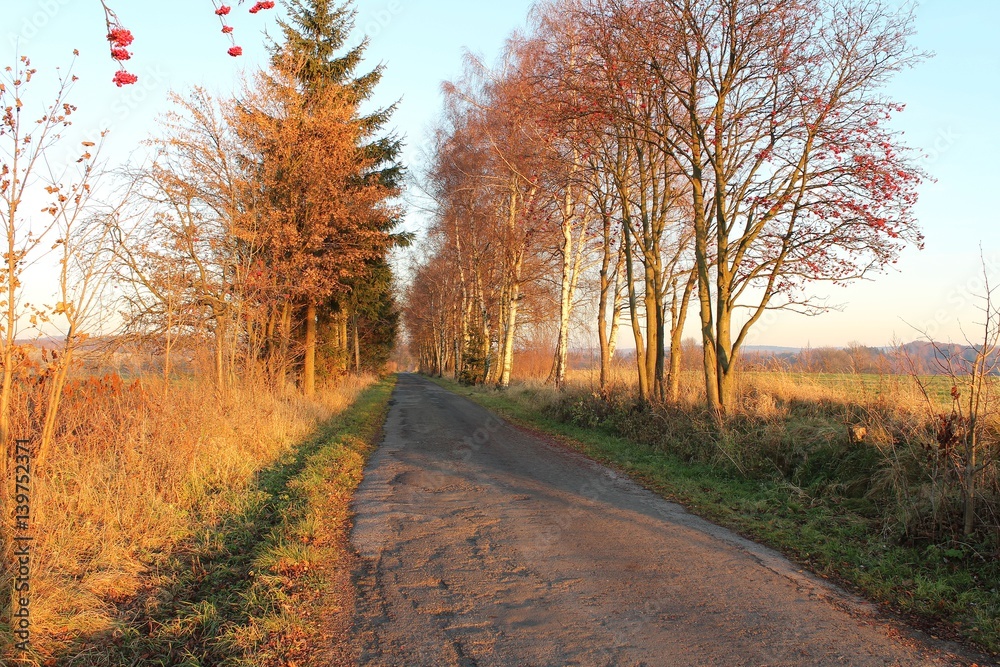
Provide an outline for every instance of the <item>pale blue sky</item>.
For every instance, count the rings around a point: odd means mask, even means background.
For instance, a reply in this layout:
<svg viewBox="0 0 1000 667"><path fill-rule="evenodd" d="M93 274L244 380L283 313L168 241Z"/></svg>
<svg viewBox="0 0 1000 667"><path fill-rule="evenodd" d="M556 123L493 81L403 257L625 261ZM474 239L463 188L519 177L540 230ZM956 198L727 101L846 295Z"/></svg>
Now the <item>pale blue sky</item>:
<svg viewBox="0 0 1000 667"><path fill-rule="evenodd" d="M977 316L964 292L979 285L979 243L993 265L995 282L1000 283L1000 221L989 195L998 192L996 160L1000 152L1000 134L995 125L1000 98L1000 59L995 31L1000 22L1000 0L926 0L919 6L916 45L936 53L936 57L897 79L888 93L908 106L897 122L910 143L930 154L925 166L938 181L924 186L918 213L928 241L925 251L908 250L894 270L867 283L827 290L832 303L846 304L845 310L813 318L782 315L760 326L753 342L774 345L842 345L853 339L876 346L917 336L905 322L934 330L939 338L960 338L959 320L970 329ZM233 9L237 40L247 55L237 60L226 55L227 46L208 0L179 0L158 4L145 0L112 0L123 23L136 34L131 70L140 76L139 85L118 89L109 82L116 68L107 56L102 11L98 0L1 0L0 34L1 64L11 63L16 51L30 56L45 78L54 66L68 63L73 48L81 50L74 101L81 108L75 131L90 136L107 126L112 132L106 156L119 163L154 129L154 118L166 108L166 92L202 85L221 93L231 92L243 68L253 68L265 59L262 30L274 28L274 12L247 15L245 6ZM394 123L407 140L407 162L414 167L440 104L440 82L459 73L466 48L492 60L509 32L523 23L531 2L523 0L476 4L454 0L361 0L358 25L370 33L369 63L384 62L388 68L378 96L381 102L403 99Z"/></svg>

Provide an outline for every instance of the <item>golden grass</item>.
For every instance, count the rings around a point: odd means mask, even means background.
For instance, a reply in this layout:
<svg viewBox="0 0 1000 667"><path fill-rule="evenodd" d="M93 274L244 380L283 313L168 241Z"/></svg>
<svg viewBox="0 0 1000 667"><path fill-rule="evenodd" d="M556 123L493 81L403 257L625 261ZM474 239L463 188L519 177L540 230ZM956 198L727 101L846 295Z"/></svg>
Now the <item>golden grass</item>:
<svg viewBox="0 0 1000 667"><path fill-rule="evenodd" d="M185 540L194 540L205 527L214 525L228 510L229 491L248 486L257 474L310 434L318 424L344 409L374 378L352 378L318 393L317 400L308 401L296 395L278 395L259 386L241 386L219 395L208 382L192 379L165 384L155 379L125 384L116 376L75 381L69 386L62 414L60 434L46 470L35 472L33 496L35 548L32 577L32 644L40 660L76 637L112 628L112 604L129 598L141 588L145 576ZM22 433L29 423L28 391L20 391L18 411ZM0 656L11 649L7 636L0 638Z"/></svg>
<svg viewBox="0 0 1000 667"><path fill-rule="evenodd" d="M870 472L873 487L890 489L896 498L902 525L914 524L932 505L931 520L937 532L954 518L941 516L941 497L948 496L949 512L962 503L961 475L968 458L963 442L967 419L952 417L952 410L968 410L969 379L943 376L799 373L776 371L740 371L735 378L734 399L729 407L723 431L711 439L704 406L703 375L698 371L682 372L679 404L656 408L663 419L693 418L696 430L679 436L679 440L716 441L728 460L743 469L749 464L792 457L819 445L838 443L845 448L858 438L878 454L879 462ZM977 445L979 513L983 525L1000 527L1000 444L1000 410L996 401L999 378L989 378L988 399L978 421L985 428ZM570 371L565 392L560 393L540 375L519 378L510 395L557 414L567 413L588 423L598 423L609 415L583 415L595 405L574 397L598 397L599 373L596 369ZM612 397L635 397L637 382L633 365L618 362L613 368L608 382ZM664 423L643 435L655 443L678 426ZM615 428L630 428L639 421L618 415ZM959 403L952 401L952 391L958 391Z"/></svg>
<svg viewBox="0 0 1000 667"><path fill-rule="evenodd" d="M915 378L905 375L831 374L794 373L777 370L739 372L736 377L734 413L765 417L774 415L779 406L797 402L832 403L847 403L890 406L910 412L925 412L930 408L941 411L950 410L950 382L945 377L920 377L931 399L930 407ZM704 403L704 377L700 371L689 370L682 373L680 384L680 406L693 407ZM634 391L637 386L636 370L632 364L619 361L613 364L609 374L608 385L611 390ZM544 392L549 387L556 396L555 388L546 381L548 373L540 372L541 365L533 364L529 368L515 367L515 378L519 384ZM600 383L599 369L573 369L567 373L567 386L572 390L598 391Z"/></svg>

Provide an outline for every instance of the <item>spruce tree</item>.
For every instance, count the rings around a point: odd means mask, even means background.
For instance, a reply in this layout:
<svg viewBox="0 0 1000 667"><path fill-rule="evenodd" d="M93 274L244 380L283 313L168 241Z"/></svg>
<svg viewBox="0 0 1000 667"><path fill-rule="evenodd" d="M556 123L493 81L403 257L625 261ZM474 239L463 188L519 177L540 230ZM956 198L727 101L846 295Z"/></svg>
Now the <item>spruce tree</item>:
<svg viewBox="0 0 1000 667"><path fill-rule="evenodd" d="M385 65L380 65L368 72L358 75L369 41L366 36L357 46L345 48L355 24L356 12L351 1L339 4L331 0L288 0L288 18L278 22L283 35L283 42L272 47L272 63L278 67L292 66L307 95L314 94L328 86L335 86L350 93L353 103L359 108L370 100L383 75ZM395 135L380 136L396 108L396 104L359 116L365 135L364 151L378 166L370 175L379 178L383 185L394 189L401 186L404 172L399 160L403 142Z"/></svg>
<svg viewBox="0 0 1000 667"><path fill-rule="evenodd" d="M287 0L288 18L279 22L283 40L272 47L272 60L275 67L290 69L300 84L307 99L330 92L331 86L339 94L347 95L356 110L356 119L362 129L358 150L369 168L358 174L358 187L377 184L390 191L399 191L405 171L399 161L403 143L397 136L385 133L385 128L396 108L396 104L362 114L361 107L370 101L384 73L383 64L359 75L369 41L365 37L357 45L347 46L355 24L356 13L352 2L338 3L331 0ZM372 367L388 357L386 351L395 341L397 315L391 287L392 273L386 257L365 262L364 272L344 283L349 292L331 298L324 305L320 318L328 323L346 318L350 332L340 326L337 337L341 368L349 368L354 360L354 341L365 341L362 366ZM406 235L392 233L400 221L397 214L383 216L380 231L389 237L387 248L409 242Z"/></svg>

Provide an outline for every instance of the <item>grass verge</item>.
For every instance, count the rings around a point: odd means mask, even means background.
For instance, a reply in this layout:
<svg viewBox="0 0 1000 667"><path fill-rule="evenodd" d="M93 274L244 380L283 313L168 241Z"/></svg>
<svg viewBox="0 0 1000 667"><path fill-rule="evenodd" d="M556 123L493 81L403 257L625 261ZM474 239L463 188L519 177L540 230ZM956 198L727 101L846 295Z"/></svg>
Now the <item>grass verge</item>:
<svg viewBox="0 0 1000 667"><path fill-rule="evenodd" d="M1000 562L990 554L980 554L970 549L902 545L886 538L883 525L866 506L870 501L817 494L776 477L746 476L725 467L687 461L659 448L626 439L602 427L587 428L555 419L545 399L531 391L505 392L487 388L462 386L452 381L432 378L435 382L505 416L512 421L558 437L567 446L627 474L664 497L682 504L693 512L780 551L822 577L829 578L910 619L934 636L967 641L996 656L1000 656Z"/></svg>
<svg viewBox="0 0 1000 667"><path fill-rule="evenodd" d="M347 534L349 523L348 505L382 426L395 379L389 377L362 392L351 406L320 427L317 433L258 474L255 482L246 488L223 490L233 510L151 566L157 573L139 594L116 602L114 629L81 639L51 663L65 665L180 665L192 667L210 665L279 666L331 665L346 662L346 648L336 640L346 631L353 602Z"/></svg>

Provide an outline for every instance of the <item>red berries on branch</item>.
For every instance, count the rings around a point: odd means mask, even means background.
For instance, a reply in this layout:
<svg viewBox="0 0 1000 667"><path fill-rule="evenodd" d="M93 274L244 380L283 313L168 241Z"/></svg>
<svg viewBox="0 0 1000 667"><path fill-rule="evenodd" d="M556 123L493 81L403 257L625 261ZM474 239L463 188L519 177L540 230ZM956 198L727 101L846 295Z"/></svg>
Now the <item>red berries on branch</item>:
<svg viewBox="0 0 1000 667"><path fill-rule="evenodd" d="M222 33L229 36L232 45L228 50L228 54L233 57L238 57L242 55L242 47L236 44L232 35L234 28L226 22L226 16L230 14L232 10L231 6L219 3L218 0L212 0L215 7L215 14L219 17L222 24ZM274 8L276 2L270 1L258 1L249 9L249 13L255 14L262 10Z"/></svg>
<svg viewBox="0 0 1000 667"><path fill-rule="evenodd" d="M120 27L115 27L110 29L108 40L115 46L124 48L130 45L134 41L134 37L130 31Z"/></svg>
<svg viewBox="0 0 1000 667"><path fill-rule="evenodd" d="M131 59L131 53L128 48L134 40L132 33L123 27L114 11L107 4L108 0L100 0L105 12L111 56L121 67L112 80L118 87L133 84L138 80L137 76L128 72L122 63ZM236 44L233 37L234 28L226 22L226 18L232 11L232 6L223 4L216 0L212 0L215 13L219 18L222 24L221 32L229 37L231 45L227 52L231 57L240 57L243 53L242 47ZM252 14L256 14L263 10L269 10L275 8L275 2L270 0L257 1L247 10ZM239 0L241 5L244 0Z"/></svg>
<svg viewBox="0 0 1000 667"><path fill-rule="evenodd" d="M113 82L119 87L133 83L137 80L136 76L127 72L121 64L131 58L131 54L126 47L132 43L134 38L130 31L112 24L110 20L116 18L111 14L108 21L109 27L108 39L110 43L110 51L112 58L122 67L115 75Z"/></svg>
<svg viewBox="0 0 1000 667"><path fill-rule="evenodd" d="M117 72L112 81L119 87L126 85L134 84L138 78L137 76L123 70Z"/></svg>

